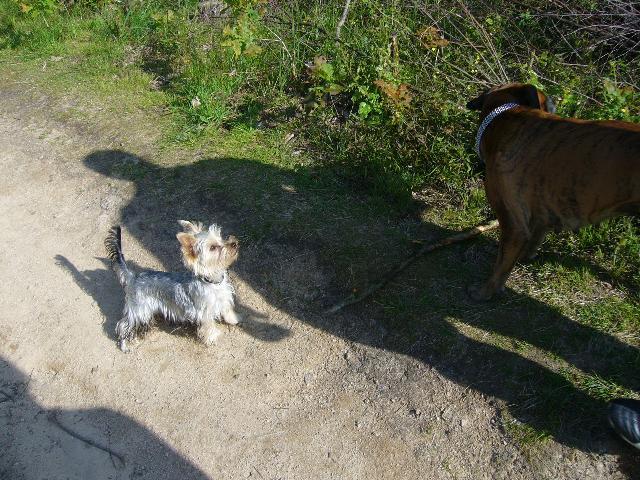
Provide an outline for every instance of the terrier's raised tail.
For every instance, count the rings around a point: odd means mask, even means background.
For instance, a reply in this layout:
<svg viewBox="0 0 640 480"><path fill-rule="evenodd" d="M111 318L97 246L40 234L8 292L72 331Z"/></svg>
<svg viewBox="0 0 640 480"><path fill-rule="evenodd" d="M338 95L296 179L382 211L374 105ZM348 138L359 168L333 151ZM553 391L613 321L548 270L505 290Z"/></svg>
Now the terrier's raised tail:
<svg viewBox="0 0 640 480"><path fill-rule="evenodd" d="M133 277L134 273L128 269L122 251L121 232L121 228L119 225L111 228L108 235L105 240L105 246L108 256L112 263L112 267L116 274L120 283L123 287L127 285Z"/></svg>

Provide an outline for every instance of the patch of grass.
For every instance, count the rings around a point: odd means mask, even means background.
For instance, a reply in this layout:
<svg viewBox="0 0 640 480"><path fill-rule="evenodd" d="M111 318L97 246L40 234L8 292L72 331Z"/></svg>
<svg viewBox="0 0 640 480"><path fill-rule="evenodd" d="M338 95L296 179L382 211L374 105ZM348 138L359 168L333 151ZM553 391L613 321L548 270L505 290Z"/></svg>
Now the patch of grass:
<svg viewBox="0 0 640 480"><path fill-rule="evenodd" d="M503 426L506 432L525 452L532 448L537 448L542 444L546 443L552 436L549 432L537 429L527 424L525 424L515 419L511 419L503 423Z"/></svg>
<svg viewBox="0 0 640 480"><path fill-rule="evenodd" d="M550 261L539 260L538 263L532 266L531 270L535 272L539 284L544 288L541 293L543 297L553 296L560 300L560 304L564 303L562 300L568 296L581 296L585 298L592 298L596 288L596 279L593 273L587 265L576 263L567 265Z"/></svg>
<svg viewBox="0 0 640 480"><path fill-rule="evenodd" d="M605 379L597 375L591 375L572 372L571 375L573 384L593 397L603 401L609 401L618 398L638 398L638 393L623 387L613 381Z"/></svg>
<svg viewBox="0 0 640 480"><path fill-rule="evenodd" d="M551 235L547 244L558 250L589 260L605 269L613 282L626 289L637 292L640 285L640 276L638 270L640 255L640 225L637 220L631 217L625 217L607 220L598 225L590 226L583 228L574 234Z"/></svg>
<svg viewBox="0 0 640 480"><path fill-rule="evenodd" d="M587 305L578 309L577 314L579 321L606 333L622 333L638 341L640 338L640 308L635 302L615 297L609 297L601 300L591 305Z"/></svg>
<svg viewBox="0 0 640 480"><path fill-rule="evenodd" d="M457 203L452 205L449 197L445 195L440 205L437 205L437 197L434 196L432 201L438 206L430 209L423 214L423 219L434 223L454 229L461 229L469 228L478 224L490 217L490 211L486 200L485 189L481 186L469 185L469 189L462 195Z"/></svg>

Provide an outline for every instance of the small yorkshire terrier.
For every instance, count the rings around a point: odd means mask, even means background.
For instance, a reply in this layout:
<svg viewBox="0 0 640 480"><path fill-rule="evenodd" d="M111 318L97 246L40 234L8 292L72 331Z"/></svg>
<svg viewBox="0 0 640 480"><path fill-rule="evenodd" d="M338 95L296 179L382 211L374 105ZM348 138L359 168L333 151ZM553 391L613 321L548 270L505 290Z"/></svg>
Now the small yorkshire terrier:
<svg viewBox="0 0 640 480"><path fill-rule="evenodd" d="M138 333L144 333L151 327L155 316L159 315L169 322L196 325L198 338L206 345L214 344L221 333L215 322L221 320L234 326L239 321L234 309L234 289L228 277L227 269L238 258L239 242L233 235L223 241L220 227L214 224L205 229L201 223L179 220L184 231L176 234L181 246L183 263L190 272L179 273L151 271L135 273L127 267L122 251L120 226L112 227L105 241L105 246L113 268L125 292L125 303L122 319L115 325L120 348L123 352L128 352L128 342L136 339Z"/></svg>

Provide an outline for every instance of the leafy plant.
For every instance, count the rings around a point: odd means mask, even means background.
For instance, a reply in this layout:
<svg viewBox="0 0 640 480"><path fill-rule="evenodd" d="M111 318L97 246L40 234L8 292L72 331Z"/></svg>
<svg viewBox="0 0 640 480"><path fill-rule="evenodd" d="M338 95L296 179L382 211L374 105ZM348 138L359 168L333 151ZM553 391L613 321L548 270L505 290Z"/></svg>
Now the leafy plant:
<svg viewBox="0 0 640 480"><path fill-rule="evenodd" d="M62 6L58 0L13 0L18 6L21 12L26 15L51 14L60 10Z"/></svg>
<svg viewBox="0 0 640 480"><path fill-rule="evenodd" d="M640 103L640 96L631 86L617 86L614 81L606 78L603 82L604 98L605 102L600 112L603 118L618 119L628 121L640 121L640 115L633 113L633 107L637 108Z"/></svg>
<svg viewBox="0 0 640 480"><path fill-rule="evenodd" d="M258 43L258 33L260 25L262 9L258 7L263 3L259 0L234 0L229 2L234 13L235 23L226 25L222 32L223 40L220 45L230 49L237 58L242 55L249 56L254 56L262 53L262 48Z"/></svg>

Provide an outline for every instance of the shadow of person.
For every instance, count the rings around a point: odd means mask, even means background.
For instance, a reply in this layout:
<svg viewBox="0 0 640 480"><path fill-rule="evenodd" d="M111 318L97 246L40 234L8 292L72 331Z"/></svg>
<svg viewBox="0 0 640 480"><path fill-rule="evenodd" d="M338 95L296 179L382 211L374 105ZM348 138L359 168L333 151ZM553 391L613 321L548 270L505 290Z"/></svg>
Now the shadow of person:
<svg viewBox="0 0 640 480"><path fill-rule="evenodd" d="M408 238L442 238L453 232L433 224L399 217L377 199L355 194L328 169L279 167L253 160L226 157L208 158L176 166L159 166L125 151L97 151L84 158L85 166L108 177L134 181L136 194L120 211L123 225L150 251L160 253L159 258L174 258L174 222L179 218L214 220L243 242L241 257L234 269L240 277L273 306L313 326L350 341L379 347L414 357L435 368L456 383L503 400L515 420L552 436L559 442L584 451L617 452L619 447L612 439L603 420L605 406L593 386L580 381L585 375L639 390L640 357L638 349L613 336L575 322L555 308L512 290L499 300L481 305L470 303L464 290L469 281L480 281L487 275L494 257L491 253L468 261L469 245L454 245L417 262L387 287L383 297L330 317L321 313L334 299L335 293L361 286L384 272L409 253ZM475 245L484 250L496 249L490 240L478 240ZM565 367L553 369L538 352L549 356ZM477 339L489 336L495 341L485 343ZM166 268L174 267L175 261L165 263Z"/></svg>
<svg viewBox="0 0 640 480"><path fill-rule="evenodd" d="M123 478L170 479L182 478L206 480L208 476L169 445L139 423L123 414L105 408L85 409L46 409L32 398L29 392L29 378L0 356L0 464L0 478L16 480L43 478L65 478L80 479Z"/></svg>

